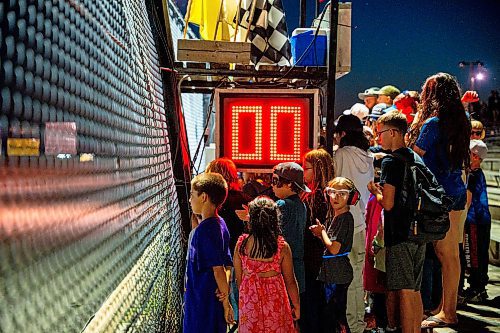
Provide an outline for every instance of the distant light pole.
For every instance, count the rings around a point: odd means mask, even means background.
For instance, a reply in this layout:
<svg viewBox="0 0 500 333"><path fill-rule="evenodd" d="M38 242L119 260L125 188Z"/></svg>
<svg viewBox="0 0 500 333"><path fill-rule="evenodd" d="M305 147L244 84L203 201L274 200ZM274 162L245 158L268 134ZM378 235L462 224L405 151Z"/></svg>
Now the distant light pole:
<svg viewBox="0 0 500 333"><path fill-rule="evenodd" d="M469 69L468 81L469 83L469 90L475 90L475 81L477 80L479 81L484 79L484 75L480 70L484 67L484 63L482 61L476 60L478 61L462 61L458 64L460 68L464 68L468 67Z"/></svg>

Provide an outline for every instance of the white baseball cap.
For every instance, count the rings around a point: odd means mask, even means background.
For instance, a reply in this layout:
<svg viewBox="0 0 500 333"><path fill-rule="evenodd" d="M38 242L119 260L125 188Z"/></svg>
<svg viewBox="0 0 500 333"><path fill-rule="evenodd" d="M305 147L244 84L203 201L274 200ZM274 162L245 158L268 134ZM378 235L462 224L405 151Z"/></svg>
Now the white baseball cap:
<svg viewBox="0 0 500 333"><path fill-rule="evenodd" d="M356 103L349 109L351 110L346 110L342 113L345 115L347 115L351 114L357 117L361 120L364 120L369 114L369 109L364 104L360 103Z"/></svg>

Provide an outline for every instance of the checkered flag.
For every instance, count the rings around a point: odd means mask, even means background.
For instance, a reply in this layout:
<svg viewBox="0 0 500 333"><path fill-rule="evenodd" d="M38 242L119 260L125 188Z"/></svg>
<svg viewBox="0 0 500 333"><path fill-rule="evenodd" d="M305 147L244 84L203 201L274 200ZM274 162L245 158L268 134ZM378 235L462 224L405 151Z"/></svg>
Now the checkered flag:
<svg viewBox="0 0 500 333"><path fill-rule="evenodd" d="M252 0L256 2L255 12L251 24L249 34L249 39L252 43L251 54L251 59L254 64L272 64L285 65L290 64L291 52L284 12L281 0ZM240 26L247 29L250 19L252 4L251 0L243 1L240 11Z"/></svg>

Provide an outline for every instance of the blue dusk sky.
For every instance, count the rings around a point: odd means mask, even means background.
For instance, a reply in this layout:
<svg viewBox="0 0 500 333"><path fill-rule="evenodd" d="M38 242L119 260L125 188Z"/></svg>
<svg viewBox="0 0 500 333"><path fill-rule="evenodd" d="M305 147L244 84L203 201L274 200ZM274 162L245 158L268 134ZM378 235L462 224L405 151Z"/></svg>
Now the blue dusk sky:
<svg viewBox="0 0 500 333"><path fill-rule="evenodd" d="M485 79L480 82L476 81L476 88L479 92L481 99L486 101L492 89L500 90L500 23L500 0L457 0L365 1L352 0L352 65L351 72L337 81L337 93L336 108L343 110L358 102L357 93L369 87L392 84L401 89L419 90L428 76L440 71L447 72L456 76L463 90L469 89L468 77L469 69L458 67L459 61L482 61L485 66ZM282 0L287 17L289 36L299 24L299 0ZM307 8L307 17L306 26L310 26L315 12L315 0L306 0ZM177 0L182 8L186 0Z"/></svg>

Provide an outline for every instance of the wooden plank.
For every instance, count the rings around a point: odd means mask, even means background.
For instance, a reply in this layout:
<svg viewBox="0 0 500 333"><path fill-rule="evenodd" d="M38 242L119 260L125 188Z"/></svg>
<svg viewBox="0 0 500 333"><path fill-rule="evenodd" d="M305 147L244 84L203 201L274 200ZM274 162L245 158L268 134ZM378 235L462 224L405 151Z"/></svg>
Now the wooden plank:
<svg viewBox="0 0 500 333"><path fill-rule="evenodd" d="M241 53L214 52L197 50L198 51L190 50L184 50L178 49L177 56L178 60L187 61L204 62L208 62L235 63L250 63L250 55Z"/></svg>
<svg viewBox="0 0 500 333"><path fill-rule="evenodd" d="M219 51L228 52L250 52L251 47L251 43L247 42L239 42L217 41L197 40L193 40L179 39L178 42L178 49L189 50Z"/></svg>
<svg viewBox="0 0 500 333"><path fill-rule="evenodd" d="M266 78L275 78L280 77L286 72L277 70L273 71L241 70L208 69L194 69L178 68L177 70L179 75L184 75L217 76L251 77ZM308 72L296 68L289 73L284 79L288 80L295 79L303 79L326 80L326 67L320 67L318 71Z"/></svg>
<svg viewBox="0 0 500 333"><path fill-rule="evenodd" d="M216 41L194 40L178 40L177 60L182 61L207 62L222 63L239 63L246 64L250 63L250 55L251 43Z"/></svg>

